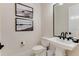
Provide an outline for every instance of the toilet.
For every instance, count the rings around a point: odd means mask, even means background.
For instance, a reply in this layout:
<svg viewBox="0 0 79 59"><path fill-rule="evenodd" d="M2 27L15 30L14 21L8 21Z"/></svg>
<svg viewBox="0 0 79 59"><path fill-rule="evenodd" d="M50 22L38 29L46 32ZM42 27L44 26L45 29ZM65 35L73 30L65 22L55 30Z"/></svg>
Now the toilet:
<svg viewBox="0 0 79 59"><path fill-rule="evenodd" d="M36 56L46 56L46 48L41 45L36 45L38 46L34 46L32 49L33 51L33 55Z"/></svg>
<svg viewBox="0 0 79 59"><path fill-rule="evenodd" d="M37 45L32 48L33 54L35 56L46 56L46 50L47 52L46 48L49 44L49 42L44 40L41 40L41 44L39 45Z"/></svg>

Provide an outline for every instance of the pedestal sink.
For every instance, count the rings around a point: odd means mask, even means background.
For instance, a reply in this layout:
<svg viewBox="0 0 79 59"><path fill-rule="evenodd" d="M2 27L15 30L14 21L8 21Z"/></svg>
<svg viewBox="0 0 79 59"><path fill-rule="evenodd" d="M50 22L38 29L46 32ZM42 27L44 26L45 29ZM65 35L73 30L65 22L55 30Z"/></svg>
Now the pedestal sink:
<svg viewBox="0 0 79 59"><path fill-rule="evenodd" d="M68 41L65 39L66 40L60 39L57 37L48 38L46 37L42 37L42 39L49 41L51 43L56 46L56 48L55 55L60 56L64 56L65 54L65 50L73 50L76 46L77 48L78 43L75 43L70 40L71 41Z"/></svg>

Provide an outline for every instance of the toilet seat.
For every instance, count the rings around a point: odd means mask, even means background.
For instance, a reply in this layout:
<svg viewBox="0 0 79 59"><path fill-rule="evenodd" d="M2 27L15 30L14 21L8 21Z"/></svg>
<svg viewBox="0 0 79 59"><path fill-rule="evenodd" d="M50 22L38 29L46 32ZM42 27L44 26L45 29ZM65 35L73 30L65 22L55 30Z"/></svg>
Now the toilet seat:
<svg viewBox="0 0 79 59"><path fill-rule="evenodd" d="M34 53L40 53L44 51L45 50L47 49L41 45L36 45L38 46L34 46L32 49Z"/></svg>

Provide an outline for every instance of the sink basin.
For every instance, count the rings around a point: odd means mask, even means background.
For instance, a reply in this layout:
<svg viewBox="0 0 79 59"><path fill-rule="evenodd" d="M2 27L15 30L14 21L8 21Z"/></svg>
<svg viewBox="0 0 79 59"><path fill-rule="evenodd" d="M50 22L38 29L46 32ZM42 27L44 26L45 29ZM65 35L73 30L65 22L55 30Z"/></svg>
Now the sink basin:
<svg viewBox="0 0 79 59"><path fill-rule="evenodd" d="M57 37L49 38L45 37L41 38L47 40L50 42L54 45L66 50L73 50L76 46L77 48L78 43L75 43L71 41L73 40L68 41L65 39L66 40L60 39Z"/></svg>

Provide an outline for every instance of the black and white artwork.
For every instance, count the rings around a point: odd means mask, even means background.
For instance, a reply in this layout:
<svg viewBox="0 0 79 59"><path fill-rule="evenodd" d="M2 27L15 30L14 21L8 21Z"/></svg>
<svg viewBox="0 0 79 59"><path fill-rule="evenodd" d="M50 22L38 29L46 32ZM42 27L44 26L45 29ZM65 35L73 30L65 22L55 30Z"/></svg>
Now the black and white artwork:
<svg viewBox="0 0 79 59"><path fill-rule="evenodd" d="M15 15L19 17L23 17L29 19L33 19L33 8L29 6L19 3L15 3Z"/></svg>
<svg viewBox="0 0 79 59"><path fill-rule="evenodd" d="M16 23L15 28L16 26L15 30L18 31L33 31L33 20L28 20L20 18L16 18L15 21L15 25Z"/></svg>

